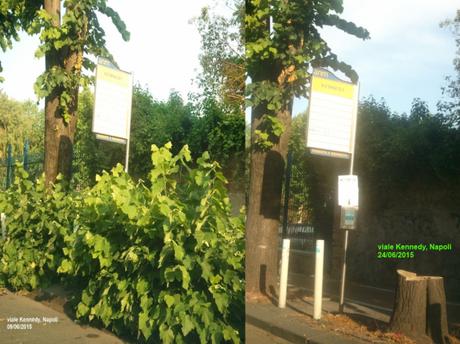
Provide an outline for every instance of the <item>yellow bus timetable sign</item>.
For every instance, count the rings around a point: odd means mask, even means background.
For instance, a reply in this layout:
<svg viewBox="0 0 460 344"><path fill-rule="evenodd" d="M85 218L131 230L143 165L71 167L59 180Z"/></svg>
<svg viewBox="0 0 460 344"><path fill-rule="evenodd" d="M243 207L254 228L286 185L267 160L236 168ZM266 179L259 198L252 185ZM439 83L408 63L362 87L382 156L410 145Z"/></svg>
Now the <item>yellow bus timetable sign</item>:
<svg viewBox="0 0 460 344"><path fill-rule="evenodd" d="M95 105L93 119L93 132L101 139L123 143L125 143L129 138L131 114L132 96L132 74L117 69L104 59L100 58L96 70Z"/></svg>
<svg viewBox="0 0 460 344"><path fill-rule="evenodd" d="M338 157L347 158L352 154L355 136L358 95L358 85L341 80L330 72L324 69L314 69L312 78L309 107L309 111L307 135L307 146L313 154L317 154Z"/></svg>

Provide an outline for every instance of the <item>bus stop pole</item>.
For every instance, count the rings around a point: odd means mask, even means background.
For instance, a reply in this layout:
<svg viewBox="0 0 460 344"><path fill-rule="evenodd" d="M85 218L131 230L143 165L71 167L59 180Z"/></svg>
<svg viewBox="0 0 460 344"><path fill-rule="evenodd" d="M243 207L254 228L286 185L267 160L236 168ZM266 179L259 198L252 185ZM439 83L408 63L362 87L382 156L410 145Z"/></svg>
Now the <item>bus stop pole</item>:
<svg viewBox="0 0 460 344"><path fill-rule="evenodd" d="M323 281L324 259L324 240L316 240L315 261L315 268L314 291L314 313L313 318L316 320L320 320L322 311L322 301Z"/></svg>
<svg viewBox="0 0 460 344"><path fill-rule="evenodd" d="M344 309L344 295L345 289L346 267L347 252L348 240L348 229L345 229L344 247L343 260L341 280L340 298L339 305L339 313L343 313ZM356 131L358 110L359 86L360 86L358 81L357 86L357 91L355 94L356 101L354 101L354 119L352 131L351 150L350 165L350 169L349 174L353 176L354 161L355 149Z"/></svg>
<svg viewBox="0 0 460 344"><path fill-rule="evenodd" d="M284 197L283 218L283 228L282 237L283 239L287 237L288 214L289 207L290 187L291 176L292 166L292 151L288 151L287 160L285 179Z"/></svg>

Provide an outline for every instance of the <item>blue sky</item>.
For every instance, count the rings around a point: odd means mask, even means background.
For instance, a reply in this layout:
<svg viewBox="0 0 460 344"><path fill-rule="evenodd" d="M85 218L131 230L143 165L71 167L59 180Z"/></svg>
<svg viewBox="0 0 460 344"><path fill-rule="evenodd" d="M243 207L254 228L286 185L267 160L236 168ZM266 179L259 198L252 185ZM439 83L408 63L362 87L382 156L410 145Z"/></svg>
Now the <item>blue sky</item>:
<svg viewBox="0 0 460 344"><path fill-rule="evenodd" d="M343 60L353 66L360 76L360 99L372 94L376 99L384 98L391 109L400 113L409 111L413 99L418 97L428 102L430 109L434 112L436 103L441 97L441 88L445 83L445 77L454 73L452 61L455 54L454 37L448 29L438 27L441 21L455 16L459 3L452 0L388 0L384 1L368 0L344 0L344 11L342 17L370 30L371 39L366 41L359 40L336 29L325 29L323 33L332 49ZM101 20L106 29L108 46L122 69L133 72L135 81L148 87L156 99L166 99L171 89L177 90L185 99L189 92L196 91L197 87L192 81L199 71L198 55L200 50L200 38L195 26L189 20L199 15L201 7L214 2L210 0L173 0L160 2L145 0L137 0L135 8L130 1L109 0L109 4L119 11L132 35L130 42L124 43L109 21ZM6 80L0 87L10 96L17 99L35 99L33 88L34 81L44 68L44 60L36 60L33 56L39 39L23 35L22 40L14 45L13 50L0 54ZM295 101L294 113L306 110L307 100ZM228 12L223 0L219 0L218 12Z"/></svg>
<svg viewBox="0 0 460 344"><path fill-rule="evenodd" d="M360 99L372 95L377 99L383 98L392 110L401 113L410 111L412 100L417 97L427 102L431 111L435 111L437 101L442 98L441 87L445 85L445 77L454 73L452 62L455 56L455 44L453 34L446 28L440 28L439 23L448 18L453 18L460 7L459 1L445 0L388 0L384 1L366 0L345 0L342 17L368 29L371 39L362 41L339 30L330 28L324 31L324 37L334 52L345 62L351 64L360 76ZM308 102L304 99L295 101L294 113L305 110Z"/></svg>

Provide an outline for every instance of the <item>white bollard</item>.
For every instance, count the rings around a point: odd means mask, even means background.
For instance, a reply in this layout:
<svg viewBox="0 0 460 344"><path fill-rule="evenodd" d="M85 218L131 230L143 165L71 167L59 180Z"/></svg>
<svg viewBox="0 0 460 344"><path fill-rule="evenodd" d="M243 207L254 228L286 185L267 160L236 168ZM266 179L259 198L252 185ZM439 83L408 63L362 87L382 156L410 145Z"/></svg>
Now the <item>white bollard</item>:
<svg viewBox="0 0 460 344"><path fill-rule="evenodd" d="M6 238L6 217L4 213L1 213L0 216L1 230L2 236L2 240L5 240Z"/></svg>
<svg viewBox="0 0 460 344"><path fill-rule="evenodd" d="M321 319L322 305L322 299L323 277L324 253L324 240L317 240L316 243L315 276L314 287L314 313L313 317L317 320Z"/></svg>
<svg viewBox="0 0 460 344"><path fill-rule="evenodd" d="M290 239L283 239L282 253L281 264L280 281L279 304L279 308L285 308L286 304L288 272L289 260Z"/></svg>

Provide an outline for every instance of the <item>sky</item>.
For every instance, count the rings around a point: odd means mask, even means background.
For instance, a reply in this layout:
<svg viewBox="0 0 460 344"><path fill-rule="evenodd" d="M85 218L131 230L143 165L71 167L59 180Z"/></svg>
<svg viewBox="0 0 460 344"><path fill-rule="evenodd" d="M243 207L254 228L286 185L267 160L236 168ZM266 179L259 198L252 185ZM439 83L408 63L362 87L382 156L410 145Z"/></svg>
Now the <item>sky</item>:
<svg viewBox="0 0 460 344"><path fill-rule="evenodd" d="M326 41L339 58L353 67L360 77L360 99L373 95L378 101L383 97L391 110L400 113L409 113L413 99L418 97L427 102L431 111L436 111L436 102L442 98L441 87L446 85L445 77L454 74L453 61L456 49L453 34L446 28L440 28L440 23L449 18L453 18L460 7L460 2L451 0L387 0L383 1L367 0L345 0L341 17L367 29L370 33L370 39L363 41L332 27L322 31ZM294 114L307 109L307 100L295 100Z"/></svg>
<svg viewBox="0 0 460 344"><path fill-rule="evenodd" d="M114 8L125 22L131 34L131 38L129 42L124 41L111 22L106 17L102 16L100 22L106 33L107 46L121 69L133 73L134 80L143 86L147 86L155 99L162 100L167 99L172 89L177 90L185 100L188 93L198 90L197 85L191 82L196 77L200 68L198 56L200 51L201 41L196 25L191 22L193 18L199 16L202 8L208 5L220 13L226 13L230 11L221 3L218 7L213 0L174 0L162 1L136 0L136 5L131 1L109 0L108 4ZM30 37L21 34L21 41L14 44L12 49L4 53L0 51L0 57L4 71L2 75L6 80L0 87L11 97L19 100L30 99L36 100L33 89L33 85L37 76L44 72L44 59L38 60L34 58L34 53L39 43L38 37Z"/></svg>
<svg viewBox="0 0 460 344"><path fill-rule="evenodd" d="M426 101L434 112L436 103L441 97L441 88L445 84L445 77L454 73L452 62L455 54L455 44L453 35L448 29L438 26L443 20L454 17L459 4L452 0L388 0L384 1L368 0L344 0L344 12L342 17L368 29L371 39L363 41L335 29L324 29L323 34L333 51L344 61L352 65L360 77L360 99L372 95L377 99L383 98L392 110L401 113L410 111L412 100L417 97ZM133 73L135 82L148 87L154 98L161 100L166 99L172 89L177 90L185 100L188 93L199 90L192 80L197 76L199 69L200 38L196 26L189 21L200 14L200 9L206 5L216 6L212 0L176 0L162 1L136 0L136 7L131 1L109 0L109 4L117 10L125 21L131 34L131 40L125 43L108 20L100 21L106 30L109 49L122 69ZM13 49L6 53L0 52L0 59L4 68L2 75L6 80L0 87L11 97L19 100L34 99L33 84L36 78L44 70L44 59L38 60L33 57L39 38L22 35L21 41L14 44ZM295 101L294 113L306 110L308 102L304 99ZM229 13L221 1L216 11Z"/></svg>

